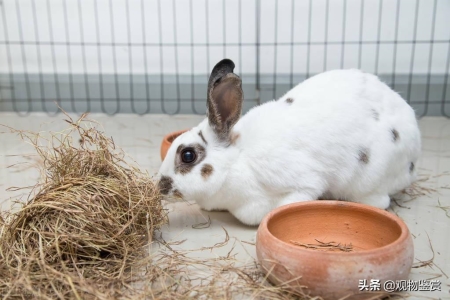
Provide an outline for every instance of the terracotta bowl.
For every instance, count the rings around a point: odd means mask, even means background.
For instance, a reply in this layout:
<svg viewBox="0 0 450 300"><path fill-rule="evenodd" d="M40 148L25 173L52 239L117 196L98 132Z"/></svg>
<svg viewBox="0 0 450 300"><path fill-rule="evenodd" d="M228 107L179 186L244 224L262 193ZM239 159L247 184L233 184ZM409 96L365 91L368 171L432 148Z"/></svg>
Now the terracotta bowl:
<svg viewBox="0 0 450 300"><path fill-rule="evenodd" d="M362 295L359 288L360 280L366 280L369 287L371 280L380 280L381 292L384 291L383 283L388 280L407 280L413 262L414 252L412 239L409 230L402 220L389 212L366 205L350 202L321 200L296 203L277 208L265 216L258 229L256 247L257 256L263 271L267 274L270 281L277 284L288 282L292 289L327 299L336 299L350 295L352 299L364 299L369 294ZM319 243L333 243L327 246ZM340 249L334 247L338 242ZM293 243L302 243L302 247Z"/></svg>
<svg viewBox="0 0 450 300"><path fill-rule="evenodd" d="M184 132L188 131L188 129L184 129L186 130L181 130L170 133L165 136L164 137L161 144L160 150L161 160L163 161L173 141Z"/></svg>

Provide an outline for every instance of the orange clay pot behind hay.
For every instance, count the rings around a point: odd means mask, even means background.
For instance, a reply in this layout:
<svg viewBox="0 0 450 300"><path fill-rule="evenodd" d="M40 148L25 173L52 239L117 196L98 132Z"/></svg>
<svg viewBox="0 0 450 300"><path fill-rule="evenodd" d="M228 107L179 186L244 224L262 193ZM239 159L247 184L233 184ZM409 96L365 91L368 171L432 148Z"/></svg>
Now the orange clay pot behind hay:
<svg viewBox="0 0 450 300"><path fill-rule="evenodd" d="M294 289L308 293L312 296L321 296L325 299L336 299L359 292L359 281L366 279L369 284L373 278L380 280L382 292L385 280L404 280L408 278L413 261L414 253L412 238L406 225L400 218L386 211L362 204L340 201L325 201L321 200L290 204L273 210L263 220L258 229L256 247L257 257L264 272L269 274L268 279L274 283L279 283L291 281L289 285ZM351 252L308 248L293 243L306 245L319 244L318 241L325 243L333 242L351 246ZM375 295L367 293L345 299L364 299Z"/></svg>
<svg viewBox="0 0 450 300"><path fill-rule="evenodd" d="M169 133L170 134L165 135L162 141L160 149L161 161L164 161L164 159L173 141L184 132L188 131L188 129L184 129L186 130L181 130Z"/></svg>

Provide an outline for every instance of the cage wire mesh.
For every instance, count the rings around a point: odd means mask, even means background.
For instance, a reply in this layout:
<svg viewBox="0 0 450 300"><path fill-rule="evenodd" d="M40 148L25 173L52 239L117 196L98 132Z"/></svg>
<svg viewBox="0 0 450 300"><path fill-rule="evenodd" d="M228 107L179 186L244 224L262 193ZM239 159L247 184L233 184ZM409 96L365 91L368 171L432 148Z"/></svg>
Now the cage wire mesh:
<svg viewBox="0 0 450 300"><path fill-rule="evenodd" d="M275 99L303 80L323 71L340 68L358 68L378 75L411 104L419 116L434 115L450 117L449 67L450 63L450 1L446 0L230 0L95 0L0 0L0 111L14 111L21 115L41 111L51 114L57 113L55 100L67 111L79 112L130 113L142 114L153 113L175 114L182 113L205 114L207 79L212 66L225 56L236 62L235 72L242 77L245 98L244 111L263 102Z"/></svg>

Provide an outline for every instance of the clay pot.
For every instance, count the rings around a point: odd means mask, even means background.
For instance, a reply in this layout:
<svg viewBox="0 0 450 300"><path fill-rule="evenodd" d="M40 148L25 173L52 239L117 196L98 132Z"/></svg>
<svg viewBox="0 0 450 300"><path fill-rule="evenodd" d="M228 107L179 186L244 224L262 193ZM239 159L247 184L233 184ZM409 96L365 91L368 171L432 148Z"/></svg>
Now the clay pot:
<svg viewBox="0 0 450 300"><path fill-rule="evenodd" d="M176 131L168 134L165 136L164 137L161 143L160 152L162 162L163 161L173 141L184 132L189 131L186 129L184 130Z"/></svg>
<svg viewBox="0 0 450 300"><path fill-rule="evenodd" d="M406 225L400 218L386 211L362 204L340 201L321 200L296 203L279 207L265 216L258 229L256 247L257 257L264 272L269 274L268 279L275 284L287 282L292 289L327 299L336 299L353 294L349 299L364 299L371 295L367 290L364 295L354 296L361 291L359 287L360 280L367 280L366 285L370 285L371 279L380 280L381 292L385 291L382 286L386 280L404 280L408 278L413 261L414 253L412 238ZM336 249L314 249L296 245L290 241L306 244L314 244L334 242L343 245L352 245L352 251L346 252Z"/></svg>

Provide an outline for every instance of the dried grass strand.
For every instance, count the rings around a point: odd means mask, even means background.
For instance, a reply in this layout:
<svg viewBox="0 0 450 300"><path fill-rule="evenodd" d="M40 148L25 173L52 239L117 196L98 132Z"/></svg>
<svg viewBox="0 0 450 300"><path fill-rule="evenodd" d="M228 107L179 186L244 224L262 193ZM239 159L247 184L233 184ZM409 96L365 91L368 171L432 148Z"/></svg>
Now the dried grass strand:
<svg viewBox="0 0 450 300"><path fill-rule="evenodd" d="M328 251L338 250L344 252L351 252L353 251L353 247L351 243L347 245L348 244L343 244L332 241L330 242L323 242L317 239L315 239L318 243L311 244L307 244L296 241L290 240L290 243L299 246L309 249L317 250Z"/></svg>

